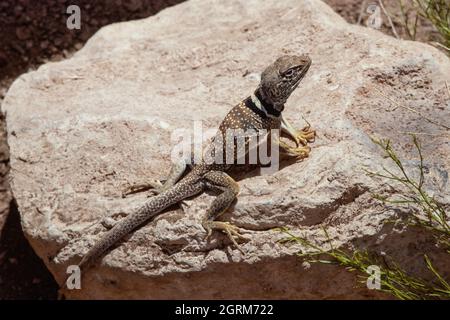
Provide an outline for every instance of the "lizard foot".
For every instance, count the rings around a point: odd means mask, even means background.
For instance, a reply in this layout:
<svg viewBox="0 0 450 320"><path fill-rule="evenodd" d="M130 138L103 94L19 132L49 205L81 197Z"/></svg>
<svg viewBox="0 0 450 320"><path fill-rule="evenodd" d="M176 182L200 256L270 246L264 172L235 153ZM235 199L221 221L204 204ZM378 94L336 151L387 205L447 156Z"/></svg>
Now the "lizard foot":
<svg viewBox="0 0 450 320"><path fill-rule="evenodd" d="M155 194L159 194L162 190L163 186L163 183L159 180L155 180L147 182L142 184L132 185L128 187L124 190L122 192L122 197L125 197L124 198L128 195L145 191L150 190Z"/></svg>
<svg viewBox="0 0 450 320"><path fill-rule="evenodd" d="M295 141L297 147L301 146L306 146L309 142L314 142L316 134L315 130L311 129L311 125L305 120L308 124L301 130L296 130L287 120L283 118L281 124L281 130L285 133Z"/></svg>
<svg viewBox="0 0 450 320"><path fill-rule="evenodd" d="M316 135L316 131L310 128L312 127L309 124L301 130L298 131L295 140L300 142L303 146L305 146L309 143L314 142Z"/></svg>
<svg viewBox="0 0 450 320"><path fill-rule="evenodd" d="M208 221L203 224L203 226L207 232L207 240L211 235L213 230L221 231L227 235L234 245L241 253L245 255L245 252L241 248L237 241L237 240L244 241L249 241L250 239L244 236L240 233L241 229L234 225L228 222L214 221Z"/></svg>
<svg viewBox="0 0 450 320"><path fill-rule="evenodd" d="M307 144L315 141L316 133L311 127L309 123L301 130L295 130L287 121L283 121L282 128L296 143L296 147L293 147L284 142L279 139L279 145L282 149L285 154L301 159L308 157L311 149Z"/></svg>
<svg viewBox="0 0 450 320"><path fill-rule="evenodd" d="M280 140L279 143L280 147L283 149L283 153L284 153L290 156L295 157L299 159L307 158L308 157L311 150L310 146L293 147Z"/></svg>

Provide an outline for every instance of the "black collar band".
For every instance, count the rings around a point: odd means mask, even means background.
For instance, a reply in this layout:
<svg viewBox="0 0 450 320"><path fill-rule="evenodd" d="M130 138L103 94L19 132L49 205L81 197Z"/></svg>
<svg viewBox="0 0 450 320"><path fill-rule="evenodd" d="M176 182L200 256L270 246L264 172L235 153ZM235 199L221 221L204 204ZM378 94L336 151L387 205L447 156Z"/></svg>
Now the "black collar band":
<svg viewBox="0 0 450 320"><path fill-rule="evenodd" d="M279 117L281 114L282 109L281 111L280 111L274 108L274 106L266 101L265 101L261 95L260 90L256 90L255 93L256 98L259 100L266 113L274 117Z"/></svg>
<svg viewBox="0 0 450 320"><path fill-rule="evenodd" d="M260 117L264 119L268 118L268 117L265 111L260 109L254 102L252 98L250 97L249 97L244 100L245 105L255 113L259 115Z"/></svg>

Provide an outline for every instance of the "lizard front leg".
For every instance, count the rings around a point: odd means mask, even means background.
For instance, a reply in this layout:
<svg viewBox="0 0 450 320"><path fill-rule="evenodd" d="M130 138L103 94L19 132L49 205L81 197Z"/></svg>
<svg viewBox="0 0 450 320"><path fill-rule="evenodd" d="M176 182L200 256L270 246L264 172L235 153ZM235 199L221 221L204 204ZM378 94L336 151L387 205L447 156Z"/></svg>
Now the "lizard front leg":
<svg viewBox="0 0 450 320"><path fill-rule="evenodd" d="M125 197L130 194L146 191L152 189L153 193L158 194L172 187L183 175L187 167L187 163L185 159L181 159L172 165L168 178L163 183L159 180L152 180L145 183L140 184L132 185L128 187L122 192L122 196Z"/></svg>
<svg viewBox="0 0 450 320"><path fill-rule="evenodd" d="M307 144L314 141L316 135L315 130L311 129L309 122L302 130L295 130L292 125L283 117L281 120L281 131L285 133L292 138L296 143L296 147L292 147L280 140L279 143L280 147L284 150L286 154L300 158L305 158L309 156L310 148Z"/></svg>
<svg viewBox="0 0 450 320"><path fill-rule="evenodd" d="M244 254L244 253L238 244L236 240L249 240L249 239L240 234L240 228L228 222L215 221L221 214L225 212L236 198L236 197L239 192L239 186L235 180L225 173L220 171L211 171L206 173L204 177L206 181L207 188L222 191L213 201L211 205L208 209L204 218L202 224L207 233L207 238L211 236L213 230L219 230L226 234L239 251Z"/></svg>

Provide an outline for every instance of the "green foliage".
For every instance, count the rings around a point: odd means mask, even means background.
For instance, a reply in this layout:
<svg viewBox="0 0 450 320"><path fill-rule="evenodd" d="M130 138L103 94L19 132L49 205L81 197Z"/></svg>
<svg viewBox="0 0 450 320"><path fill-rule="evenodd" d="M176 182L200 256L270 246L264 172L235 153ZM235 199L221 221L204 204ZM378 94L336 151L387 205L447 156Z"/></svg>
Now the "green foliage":
<svg viewBox="0 0 450 320"><path fill-rule="evenodd" d="M450 49L450 2L447 0L414 0L415 3L418 9L418 13L422 16L429 20L438 31L441 35L444 40L444 44L449 51Z"/></svg>
<svg viewBox="0 0 450 320"><path fill-rule="evenodd" d="M439 33L442 39L440 45L450 54L450 0L398 0L402 15L402 24L411 40L415 40L417 31L419 16L430 22ZM410 22L407 12L408 7L416 12L414 19Z"/></svg>
<svg viewBox="0 0 450 320"><path fill-rule="evenodd" d="M303 236L295 236L286 228L280 230L288 236L280 242L297 242L310 251L306 252L299 252L298 255L309 262L314 263L333 264L343 266L349 271L359 273L360 282L365 284L367 280L372 274L369 270L369 266L378 266L380 271L380 279L381 291L391 294L395 297L402 300L446 299L450 299L450 286L436 270L428 256L424 255L425 262L428 269L432 272L436 279L436 284L427 282L426 280L408 275L405 271L393 261L388 261L387 257L377 255L366 250L362 251L358 250L351 252L347 252L341 249L333 247L329 239L328 243L331 248L327 249L316 245ZM324 233L327 234L325 228Z"/></svg>
<svg viewBox="0 0 450 320"><path fill-rule="evenodd" d="M375 265L380 268L381 281L381 291L389 293L398 298L404 300L433 299L450 299L450 285L438 272L427 255L424 253L424 263L435 279L431 282L408 274L394 261L388 257L378 255L372 252L356 250L348 252L338 248L334 248L326 230L324 230L329 248L321 247L308 240L305 236L296 236L286 229L280 229L288 236L281 242L295 242L300 244L308 250L297 254L310 262L329 263L336 264L343 266L348 270L358 272L364 283L372 275L368 270L368 266ZM410 214L405 223L426 229L434 235L438 243L445 249L446 253L450 253L450 236L449 217L443 206L427 193L424 187L425 178L424 171L423 156L419 142L413 135L413 142L418 152L420 162L418 166L419 174L418 180L413 179L408 173L393 148L389 140L379 140L373 139L374 143L381 147L385 154L396 166L400 173L396 173L384 167L382 172L365 171L369 176L381 178L403 186L402 191L386 196L375 194L374 197L386 205L404 206L406 205ZM392 190L399 189L391 185Z"/></svg>
<svg viewBox="0 0 450 320"><path fill-rule="evenodd" d="M410 214L409 223L425 228L430 231L436 236L439 243L443 244L450 254L450 232L449 217L446 211L441 204L440 204L424 190L424 183L425 179L424 172L423 156L419 142L416 136L413 134L412 139L418 153L420 161L418 167L420 174L418 181L414 180L406 171L401 161L394 150L389 140L382 140L372 139L374 143L382 148L386 156L390 158L396 165L401 174L394 173L384 167L381 173L366 171L369 176L376 177L380 177L400 184L406 187L407 192L401 192L397 194L386 196L375 194L372 196L385 204L404 205L408 205Z"/></svg>

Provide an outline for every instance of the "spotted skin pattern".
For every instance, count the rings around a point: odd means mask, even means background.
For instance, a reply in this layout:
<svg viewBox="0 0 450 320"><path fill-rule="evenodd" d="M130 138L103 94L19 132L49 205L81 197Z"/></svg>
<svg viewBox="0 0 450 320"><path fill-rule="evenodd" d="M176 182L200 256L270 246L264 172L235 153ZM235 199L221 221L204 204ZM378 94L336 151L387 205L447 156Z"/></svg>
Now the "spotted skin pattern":
<svg viewBox="0 0 450 320"><path fill-rule="evenodd" d="M186 198L199 194L207 190L216 190L219 194L208 209L202 221L202 225L206 231L209 238L213 230L218 230L224 232L238 249L242 251L236 240L248 239L240 234L240 229L227 222L215 221L219 215L226 211L239 194L239 185L226 172L232 168L234 164L216 163L203 162L194 164L190 172L177 183L178 178L184 173L185 166L171 171L171 175L160 189L160 193L152 197L138 209L116 223L88 252L82 259L78 266L84 268L100 257L111 247L126 235L154 217L170 206L179 202ZM254 106L251 98L246 99L231 109L222 122L216 135L205 150L205 155L214 157L214 150L222 149L225 155L225 138L230 129L255 130L261 130L280 129L282 122L281 112L284 108L284 104L306 73L312 61L305 55L301 56L283 56L279 58L262 72L261 82L255 92L255 96L259 97L264 107L264 112L259 112ZM309 131L307 140L314 135L313 131ZM236 146L234 146L233 154L236 154ZM296 134L291 133L294 139Z"/></svg>

